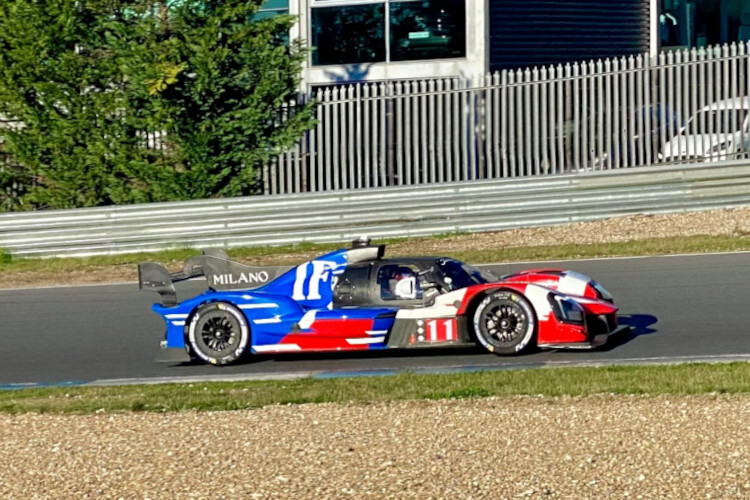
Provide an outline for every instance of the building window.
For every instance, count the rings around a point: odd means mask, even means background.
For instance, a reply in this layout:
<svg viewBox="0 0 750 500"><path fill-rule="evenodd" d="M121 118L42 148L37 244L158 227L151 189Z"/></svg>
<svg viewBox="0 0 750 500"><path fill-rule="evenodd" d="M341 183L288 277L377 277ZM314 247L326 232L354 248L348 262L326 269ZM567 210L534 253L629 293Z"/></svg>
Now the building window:
<svg viewBox="0 0 750 500"><path fill-rule="evenodd" d="M385 15L384 4L377 4L316 8L312 9L312 29L313 65L347 64L385 62Z"/></svg>
<svg viewBox="0 0 750 500"><path fill-rule="evenodd" d="M277 15L288 14L288 8L289 0L266 0L260 7L253 19L257 20L269 18Z"/></svg>
<svg viewBox="0 0 750 500"><path fill-rule="evenodd" d="M750 41L750 5L744 0L660 0L659 31L661 46L665 48L688 48L736 42L743 42Z"/></svg>
<svg viewBox="0 0 750 500"><path fill-rule="evenodd" d="M382 0L364 3L350 0L312 0L311 23L311 42L313 46L312 65L365 64L380 62L404 61L466 57L466 17L464 0Z"/></svg>
<svg viewBox="0 0 750 500"><path fill-rule="evenodd" d="M390 60L397 61L464 57L466 44L465 35L465 18L463 2L457 2L453 0L434 0L430 1L391 1L390 6Z"/></svg>

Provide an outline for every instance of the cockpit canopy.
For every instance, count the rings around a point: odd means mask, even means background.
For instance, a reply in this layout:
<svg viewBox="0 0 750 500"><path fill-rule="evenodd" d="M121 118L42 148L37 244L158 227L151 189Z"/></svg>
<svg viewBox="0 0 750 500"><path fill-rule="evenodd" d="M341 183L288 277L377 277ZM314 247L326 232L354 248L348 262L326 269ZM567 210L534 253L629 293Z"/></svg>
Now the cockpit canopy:
<svg viewBox="0 0 750 500"><path fill-rule="evenodd" d="M412 258L385 259L348 265L345 271L339 276L334 291L334 307L386 306L409 307L421 307L427 304L435 295L477 284L485 283L498 280L495 276L453 259L440 257L420 257Z"/></svg>

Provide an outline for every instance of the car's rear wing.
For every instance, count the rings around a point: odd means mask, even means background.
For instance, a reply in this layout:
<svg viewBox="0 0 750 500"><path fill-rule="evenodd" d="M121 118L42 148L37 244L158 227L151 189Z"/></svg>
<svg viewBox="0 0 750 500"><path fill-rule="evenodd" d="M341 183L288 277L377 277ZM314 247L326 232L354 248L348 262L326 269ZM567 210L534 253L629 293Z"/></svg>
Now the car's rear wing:
<svg viewBox="0 0 750 500"><path fill-rule="evenodd" d="M170 306L177 304L176 293L174 284L178 282L205 276L209 288L213 290L221 290L256 289L270 282L292 268L276 266L264 267L251 266L231 261L224 251L216 249L203 250L203 255L189 258L185 263L182 270L171 273L161 265L153 262L140 263L138 267L139 275L139 289L160 293L162 306Z"/></svg>

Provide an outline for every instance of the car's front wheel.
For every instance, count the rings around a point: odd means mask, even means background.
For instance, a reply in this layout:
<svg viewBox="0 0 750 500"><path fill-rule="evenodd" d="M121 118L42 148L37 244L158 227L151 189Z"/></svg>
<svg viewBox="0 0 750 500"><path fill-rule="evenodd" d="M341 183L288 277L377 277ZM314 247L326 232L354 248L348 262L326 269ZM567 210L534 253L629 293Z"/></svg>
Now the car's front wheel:
<svg viewBox="0 0 750 500"><path fill-rule="evenodd" d="M226 365L237 361L246 351L250 338L250 330L246 319L243 313L233 305L222 302L202 304L194 313L188 326L187 339L193 353L199 358L209 363L217 365Z"/></svg>
<svg viewBox="0 0 750 500"><path fill-rule="evenodd" d="M531 305L524 296L512 290L498 290L487 295L475 308L473 316L473 328L477 341L491 352L501 355L516 354L526 350L535 344L537 329L536 317Z"/></svg>

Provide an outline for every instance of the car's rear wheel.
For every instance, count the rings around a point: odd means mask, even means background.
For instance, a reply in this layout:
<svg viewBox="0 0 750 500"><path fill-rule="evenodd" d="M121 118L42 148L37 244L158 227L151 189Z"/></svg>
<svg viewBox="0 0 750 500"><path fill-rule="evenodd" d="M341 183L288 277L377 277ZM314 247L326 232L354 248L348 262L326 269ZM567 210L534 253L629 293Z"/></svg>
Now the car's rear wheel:
<svg viewBox="0 0 750 500"><path fill-rule="evenodd" d="M217 365L226 365L237 361L246 351L250 338L250 330L246 319L243 313L233 305L222 302L201 304L193 315L189 324L187 335L189 344L193 353L199 358L209 363Z"/></svg>
<svg viewBox="0 0 750 500"><path fill-rule="evenodd" d="M517 292L510 290L498 290L487 295L477 306L474 310L473 319L473 328L477 341L491 352L501 355L507 355L520 353L528 349L535 344L537 331L537 320L531 305L525 297Z"/></svg>

